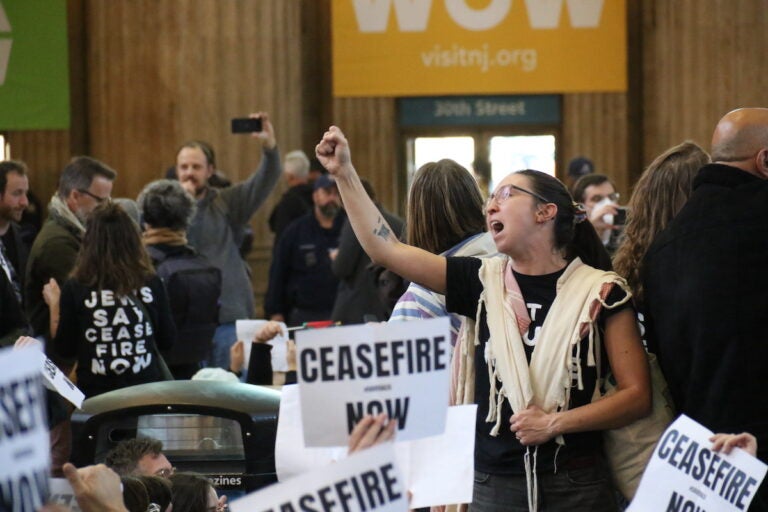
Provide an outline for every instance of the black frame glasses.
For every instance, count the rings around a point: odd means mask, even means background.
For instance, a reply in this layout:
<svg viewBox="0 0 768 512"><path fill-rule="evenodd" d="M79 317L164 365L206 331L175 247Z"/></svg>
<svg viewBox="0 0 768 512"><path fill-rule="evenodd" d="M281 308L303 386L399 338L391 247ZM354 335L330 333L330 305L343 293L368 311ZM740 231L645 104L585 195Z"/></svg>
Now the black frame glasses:
<svg viewBox="0 0 768 512"><path fill-rule="evenodd" d="M80 193L84 194L92 198L101 204L102 203L111 201L111 197L100 197L85 189L77 189Z"/></svg>
<svg viewBox="0 0 768 512"><path fill-rule="evenodd" d="M552 202L542 196L534 192L512 184L508 184L498 188L498 189L490 194L486 203L486 209L494 199L499 206L511 196L510 191L514 189L515 190L527 194L544 203L548 203Z"/></svg>

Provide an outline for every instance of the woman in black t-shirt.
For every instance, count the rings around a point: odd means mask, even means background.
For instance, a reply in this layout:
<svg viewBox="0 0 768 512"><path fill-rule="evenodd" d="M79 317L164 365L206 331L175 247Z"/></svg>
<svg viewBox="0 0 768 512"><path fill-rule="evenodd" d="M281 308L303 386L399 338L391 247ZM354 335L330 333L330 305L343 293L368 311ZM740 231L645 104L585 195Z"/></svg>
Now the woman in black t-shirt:
<svg viewBox="0 0 768 512"><path fill-rule="evenodd" d="M600 437L596 431L623 426L649 413L651 402L648 370L632 307L621 307L630 298L622 279L610 271L610 260L594 230L562 184L551 176L530 169L508 175L490 197L486 206L487 224L502 258L444 258L399 242L365 194L352 164L347 139L337 127L330 127L315 150L319 160L334 175L355 233L372 260L411 280L446 296L448 308L478 321L478 340L474 340L475 327L470 321L456 348L460 358L456 392L460 402L475 401L486 414L478 411L475 460L477 469L472 510L537 510L540 505L547 510L617 510L604 467ZM617 382L616 392L599 400L591 401L599 371L605 358ZM560 460L557 446L570 453Z"/></svg>
<svg viewBox="0 0 768 512"><path fill-rule="evenodd" d="M148 256L141 243L138 227L120 206L110 202L96 208L90 215L86 223L86 230L71 278L63 285L59 299L51 299L50 286L46 289L51 312L54 353L63 359L77 361L77 384L87 397L132 385L162 380L164 377L158 359L158 349L168 349L174 344L176 333L163 284L155 274ZM58 316L59 320L58 328L53 324Z"/></svg>

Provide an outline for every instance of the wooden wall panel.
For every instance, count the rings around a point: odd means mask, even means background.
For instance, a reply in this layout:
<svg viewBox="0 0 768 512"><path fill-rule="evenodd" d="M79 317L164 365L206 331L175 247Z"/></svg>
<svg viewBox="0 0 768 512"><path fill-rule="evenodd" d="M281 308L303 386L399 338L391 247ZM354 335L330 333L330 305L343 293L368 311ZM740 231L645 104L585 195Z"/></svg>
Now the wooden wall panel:
<svg viewBox="0 0 768 512"><path fill-rule="evenodd" d="M754 0L680 0L673 2L665 0L646 0L642 12L644 47L643 70L644 94L644 166L665 149L688 139L694 140L708 150L713 129L720 117L732 109L743 106L768 106L768 75L764 71L765 56L768 52L768 13L765 2Z"/></svg>
<svg viewBox="0 0 768 512"><path fill-rule="evenodd" d="M565 167L573 157L586 156L594 161L596 172L609 176L614 182L618 190L625 195L628 191L628 145L627 136L628 102L626 93L596 93L592 94L564 94L563 101L562 161ZM568 170L564 169L562 177Z"/></svg>
<svg viewBox="0 0 768 512"><path fill-rule="evenodd" d="M397 167L400 160L396 113L396 101L391 98L340 98L334 100L333 123L341 128L349 140L353 162L359 174L371 182L381 203L392 211L398 211L398 206L405 200L400 196L399 175L405 172Z"/></svg>
<svg viewBox="0 0 768 512"><path fill-rule="evenodd" d="M29 169L30 188L45 208L57 186L60 173L63 167L71 157L69 132L62 130L36 130L28 131L9 132L8 137L11 149L11 158L25 161Z"/></svg>
<svg viewBox="0 0 768 512"><path fill-rule="evenodd" d="M259 141L247 136L230 134L229 119L262 110L270 113L282 153L301 147L304 139L305 105L302 92L308 78L302 75L304 47L317 44L302 37L302 0L110 0L87 0L88 66L88 104L91 153L114 167L119 173L114 195L134 197L146 183L161 176L175 161L176 148L186 140L195 138L209 141L217 152L217 165L234 181L245 179L259 163L261 154ZM268 213L282 192L282 184L252 220L255 237L254 250L250 257L257 300L265 292L272 237L266 225Z"/></svg>

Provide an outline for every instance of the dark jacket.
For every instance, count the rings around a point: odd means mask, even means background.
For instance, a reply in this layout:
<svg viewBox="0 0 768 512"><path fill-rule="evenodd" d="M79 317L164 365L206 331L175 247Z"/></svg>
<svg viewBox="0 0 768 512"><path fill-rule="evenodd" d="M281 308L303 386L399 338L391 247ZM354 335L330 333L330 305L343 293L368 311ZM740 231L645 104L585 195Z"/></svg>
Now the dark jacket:
<svg viewBox="0 0 768 512"><path fill-rule="evenodd" d="M269 286L265 301L265 312L268 317L275 314L283 314L287 320L291 311L295 308L318 312L327 312L329 318L335 300L338 281L332 272L329 250L337 248L342 224L346 217L342 212L338 214L331 229L323 229L315 218L313 211L292 222L277 242L269 272Z"/></svg>
<svg viewBox="0 0 768 512"><path fill-rule="evenodd" d="M177 245L155 244L146 247L158 275L165 286L178 340L169 351L162 353L169 366L200 363L208 356L213 344L213 337L218 325L218 314L222 285L221 272L205 258L188 245Z"/></svg>
<svg viewBox="0 0 768 512"><path fill-rule="evenodd" d="M272 211L269 218L269 225L270 229L275 235L276 240L288 225L298 218L309 212L313 209L313 201L312 197L313 191L312 185L308 184L300 184L289 188L283 195Z"/></svg>
<svg viewBox="0 0 768 512"><path fill-rule="evenodd" d="M0 347L12 346L18 337L27 333L27 325L26 318L18 301L12 285L5 272L0 269Z"/></svg>
<svg viewBox="0 0 768 512"><path fill-rule="evenodd" d="M14 265L14 269L18 278L22 293L23 295L26 266L29 253L29 247L23 236L22 229L18 224L11 222L9 226L8 234L13 238L13 243L14 249L13 254L9 254L10 259Z"/></svg>
<svg viewBox="0 0 768 512"><path fill-rule="evenodd" d="M34 335L41 335L50 340L49 325L49 314L48 307L43 298L42 293L43 287L51 278L55 278L61 287L66 281L74 266L82 241L80 232L73 226L60 217L51 214L38 235L30 251L26 268L24 297L26 314L29 319Z"/></svg>
<svg viewBox="0 0 768 512"><path fill-rule="evenodd" d="M768 387L768 211L768 182L736 168L719 164L711 164L702 168L695 180L692 196L666 230L659 234L646 255L641 273L644 290L649 349L655 345L677 409L716 432L750 432L756 435L760 451L757 455L766 462L768 453L768 402L763 395Z"/></svg>
<svg viewBox="0 0 768 512"><path fill-rule="evenodd" d="M331 319L346 324L358 324L367 320L363 317L370 316L369 320L386 321L389 316L389 310L380 298L375 276L373 271L370 267L371 260L360 245L348 219L342 226L337 256L332 263L332 271L339 280L339 285ZM404 224L402 220L378 205L379 210L396 235L400 236Z"/></svg>

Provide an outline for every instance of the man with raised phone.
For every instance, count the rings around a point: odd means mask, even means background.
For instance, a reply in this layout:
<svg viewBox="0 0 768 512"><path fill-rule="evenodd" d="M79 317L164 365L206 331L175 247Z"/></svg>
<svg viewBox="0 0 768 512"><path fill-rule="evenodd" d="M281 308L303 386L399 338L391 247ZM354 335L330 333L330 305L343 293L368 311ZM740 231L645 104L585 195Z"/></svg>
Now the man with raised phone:
<svg viewBox="0 0 768 512"><path fill-rule="evenodd" d="M178 179L187 192L197 200L197 210L188 230L188 243L222 272L222 292L219 313L219 325L214 336L214 349L207 366L227 368L229 364L229 349L236 342L235 320L252 318L254 314L254 301L249 270L238 249L248 222L275 187L281 175L280 160L274 130L267 113L258 112L250 115L251 124L246 120L240 119L233 121L233 131L238 134L244 130L259 129L248 133L261 144L262 158L258 167L246 180L224 189L217 189L209 186L209 180L215 171L215 161L212 148L206 143L193 140L182 145L176 156L176 170Z"/></svg>

